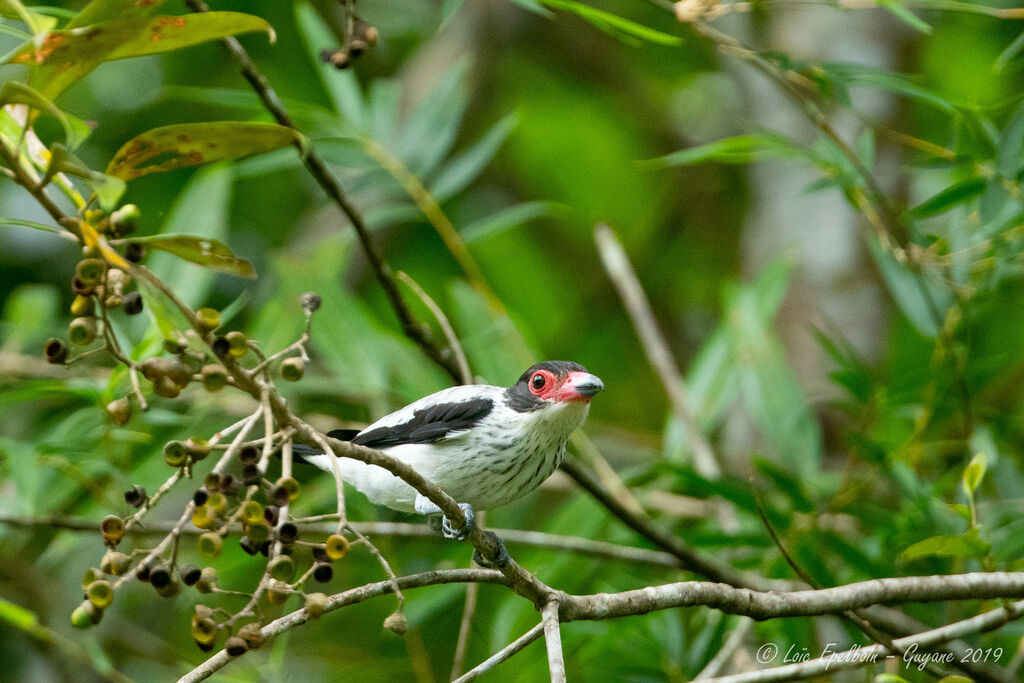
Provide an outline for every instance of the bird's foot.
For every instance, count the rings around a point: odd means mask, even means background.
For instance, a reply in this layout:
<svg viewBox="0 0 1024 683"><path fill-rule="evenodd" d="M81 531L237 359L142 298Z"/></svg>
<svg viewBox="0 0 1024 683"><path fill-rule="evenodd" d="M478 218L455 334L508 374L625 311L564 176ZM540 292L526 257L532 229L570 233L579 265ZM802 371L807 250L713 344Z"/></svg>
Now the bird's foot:
<svg viewBox="0 0 1024 683"><path fill-rule="evenodd" d="M493 560L488 560L482 556L478 549L474 549L473 558L474 562L482 567L494 569L500 569L508 565L511 560L504 543L501 538L492 532L487 531L483 532L494 541L499 550Z"/></svg>
<svg viewBox="0 0 1024 683"><path fill-rule="evenodd" d="M460 541L464 540L468 537L475 525L475 514L472 506L468 503L459 503L459 507L462 511L465 518L465 522L463 526L457 528L453 526L449 519L445 516L442 517L440 526L442 535L448 538Z"/></svg>
<svg viewBox="0 0 1024 683"><path fill-rule="evenodd" d="M427 522L431 529L447 538L463 541L468 537L475 525L475 514L471 504L467 503L459 503L458 507L462 510L466 523L461 527L456 528L447 517L442 515L440 508L421 494L417 494L414 505L416 512L427 516Z"/></svg>

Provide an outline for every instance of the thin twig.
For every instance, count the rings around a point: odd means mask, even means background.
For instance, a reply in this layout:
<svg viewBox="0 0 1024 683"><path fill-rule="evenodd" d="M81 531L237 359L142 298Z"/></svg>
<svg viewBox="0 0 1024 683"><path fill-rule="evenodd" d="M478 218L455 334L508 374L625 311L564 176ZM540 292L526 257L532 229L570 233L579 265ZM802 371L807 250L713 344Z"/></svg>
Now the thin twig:
<svg viewBox="0 0 1024 683"><path fill-rule="evenodd" d="M893 652L881 645L873 645L830 654L823 657L800 663L785 665L765 670L710 679L707 683L763 683L798 680L832 673L840 670L860 667L878 662ZM896 639L893 643L903 651L912 652L922 659L927 659L927 652L946 642L962 637L995 629L1024 615L1024 600L961 621L912 636Z"/></svg>
<svg viewBox="0 0 1024 683"><path fill-rule="evenodd" d="M685 568L679 559L669 553L570 536L566 536L526 530L491 529L508 544L573 553L606 559L676 569ZM94 533L98 526L94 520L72 517L34 517L0 514L0 524L22 528L46 527L69 531ZM397 536L421 538L436 542L437 534L424 524L392 522L349 522L348 526L364 534L375 536ZM337 532L336 525L319 524L322 518L337 519L336 514L318 516L314 518L292 518L293 523L310 527L309 532L328 534ZM164 535L173 528L174 522L158 521L134 527L127 532L135 536ZM200 535L206 531L196 528L185 528L182 535ZM228 532L241 531L241 526L232 526Z"/></svg>
<svg viewBox="0 0 1024 683"><path fill-rule="evenodd" d="M347 197L338 179L318 154L312 149L306 149L303 162L314 179L349 220L355 230L365 255L375 275L399 321L405 334L432 360L442 368L458 383L459 379L458 368L430 335L428 330L415 319L399 292L390 267L381 255L371 236L362 216ZM250 84L266 108L280 125L298 130L297 126L287 113L277 93L238 40L232 37L227 37L221 41L232 55L241 74ZM186 5L194 12L200 13L209 11L209 7L201 0L186 0Z"/></svg>
<svg viewBox="0 0 1024 683"><path fill-rule="evenodd" d="M409 287L432 313L437 321L444 335L449 347L455 355L462 384L473 384L473 376L463 349L449 320L441 308L413 278L403 271L398 271L395 276Z"/></svg>
<svg viewBox="0 0 1024 683"><path fill-rule="evenodd" d="M468 683L475 680L480 676L511 657L539 638L544 634L544 623L542 622L528 631L504 648L453 682L454 683Z"/></svg>
<svg viewBox="0 0 1024 683"><path fill-rule="evenodd" d="M718 478L721 474L721 466L690 409L684 380L673 358L667 343L655 319L648 300L630 263L622 244L608 225L600 224L595 227L595 241L607 275L612 281L632 321L648 361L657 374L668 397L674 415L684 426L693 449L695 470L702 476L708 478Z"/></svg>
<svg viewBox="0 0 1024 683"><path fill-rule="evenodd" d="M398 601L398 609L400 612L404 605L405 598L399 586L396 575L389 563L380 552L378 548L364 535L350 525L346 524L346 528L354 534L362 543L366 545L382 567L392 585L392 589Z"/></svg>
<svg viewBox="0 0 1024 683"><path fill-rule="evenodd" d="M730 660L749 635L753 629L754 621L747 617L740 617L722 646L712 659L698 674L694 679L695 681L711 679L716 676Z"/></svg>
<svg viewBox="0 0 1024 683"><path fill-rule="evenodd" d="M735 586L754 587L757 583L726 564L720 564L704 558L691 549L680 539L655 527L646 516L637 515L628 510L597 481L595 476L577 464L573 458L567 456L559 466L582 487L624 524L663 550L678 558L684 568L706 578Z"/></svg>
<svg viewBox="0 0 1024 683"><path fill-rule="evenodd" d="M479 590L478 584L470 583L466 587L466 592L453 660L453 665L449 680L454 680L462 674L468 643L472 628L472 623L476 608ZM478 522L486 526L486 509L477 513Z"/></svg>

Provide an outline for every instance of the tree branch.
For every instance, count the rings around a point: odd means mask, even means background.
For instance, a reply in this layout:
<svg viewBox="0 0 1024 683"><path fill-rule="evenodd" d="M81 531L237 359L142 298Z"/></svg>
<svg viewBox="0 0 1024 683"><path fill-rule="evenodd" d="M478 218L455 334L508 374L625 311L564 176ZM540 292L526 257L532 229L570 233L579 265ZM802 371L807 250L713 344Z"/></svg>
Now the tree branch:
<svg viewBox="0 0 1024 683"><path fill-rule="evenodd" d="M542 622L531 629L494 655L475 667L452 683L468 683L516 654L528 645L544 634L544 623Z"/></svg>
<svg viewBox="0 0 1024 683"><path fill-rule="evenodd" d="M562 621L596 620L641 614L670 608L700 605L761 620L776 618L833 614L879 604L1024 597L1024 572L981 572L954 575L884 578L849 584L833 588L789 592L773 591L759 591L706 582L680 582L611 594L603 593L584 596L560 595Z"/></svg>
<svg viewBox="0 0 1024 683"><path fill-rule="evenodd" d="M352 224L367 259L402 327L403 331L427 356L448 373L455 382L460 382L460 373L451 353L437 344L427 328L417 321L401 296L391 268L383 258L371 237L363 217L347 197L338 179L319 155L310 148L305 154L303 161L309 173ZM221 41L231 54L241 74L250 84L268 111L280 125L299 130L288 114L276 92L239 41L233 37L227 37ZM186 0L186 4L191 11L198 13L208 12L210 7L202 0Z"/></svg>
<svg viewBox="0 0 1024 683"><path fill-rule="evenodd" d="M855 668L876 662L893 652L880 644L836 653L805 662L786 665L770 669L709 679L707 683L763 683L804 679L846 669ZM908 654L903 657L904 661L916 667L930 659L926 652L943 643L968 635L996 629L1010 621L1024 616L1024 601L1020 601L962 621L894 641L895 646ZM963 662L946 659L942 653L935 653L945 662L962 666Z"/></svg>
<svg viewBox="0 0 1024 683"><path fill-rule="evenodd" d="M559 603L557 599L552 599L544 605L542 612L544 633L545 638L551 683L566 683L566 676L559 624Z"/></svg>

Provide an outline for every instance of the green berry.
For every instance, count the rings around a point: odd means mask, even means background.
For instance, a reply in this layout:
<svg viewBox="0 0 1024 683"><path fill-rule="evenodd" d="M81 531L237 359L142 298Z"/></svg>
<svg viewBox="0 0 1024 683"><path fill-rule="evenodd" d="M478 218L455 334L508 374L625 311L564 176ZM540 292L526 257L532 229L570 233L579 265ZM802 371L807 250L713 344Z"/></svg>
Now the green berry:
<svg viewBox="0 0 1024 683"><path fill-rule="evenodd" d="M217 310L210 308L201 308L196 313L196 322L198 327L204 332L209 332L219 327L221 323L220 314Z"/></svg>
<svg viewBox="0 0 1024 683"><path fill-rule="evenodd" d="M218 391L224 387L228 381L228 377L226 369L223 365L217 364L210 364L203 367L201 371L203 384L207 391L212 392Z"/></svg>
<svg viewBox="0 0 1024 683"><path fill-rule="evenodd" d="M223 539L219 534L212 532L206 532L199 537L197 542L199 554L209 557L215 557L219 555L223 546Z"/></svg>
<svg viewBox="0 0 1024 683"><path fill-rule="evenodd" d="M163 450L165 462L172 467L182 467L188 462L188 451L184 443L177 440L173 440L166 443Z"/></svg>
<svg viewBox="0 0 1024 683"><path fill-rule="evenodd" d="M294 562L289 556L278 556L268 564L268 571L271 577L279 581L285 582L289 582L295 577L295 567Z"/></svg>
<svg viewBox="0 0 1024 683"><path fill-rule="evenodd" d="M96 339L97 333L97 328L96 319L89 317L79 317L72 320L68 329L68 337L72 344L82 346L90 344Z"/></svg>
<svg viewBox="0 0 1024 683"><path fill-rule="evenodd" d="M87 598L96 608L101 610L107 608L112 603L114 596L113 588L109 582L105 580L98 580L90 584L86 589L86 594Z"/></svg>

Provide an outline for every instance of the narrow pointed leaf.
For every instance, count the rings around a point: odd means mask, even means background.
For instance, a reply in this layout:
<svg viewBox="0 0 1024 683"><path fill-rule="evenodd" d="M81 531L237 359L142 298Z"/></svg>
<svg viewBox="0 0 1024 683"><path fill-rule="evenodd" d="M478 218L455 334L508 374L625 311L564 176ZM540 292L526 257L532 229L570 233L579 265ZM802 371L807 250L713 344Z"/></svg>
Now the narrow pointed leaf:
<svg viewBox="0 0 1024 683"><path fill-rule="evenodd" d="M643 162L644 167L659 168L690 165L708 162L714 162L730 164L744 164L767 159L794 158L807 156L806 152L795 143L781 136L764 134L750 134L726 138Z"/></svg>
<svg viewBox="0 0 1024 683"><path fill-rule="evenodd" d="M173 125L150 130L130 140L116 153L107 168L107 174L128 180L156 172L163 172L221 160L239 158L270 151L291 145L305 146L306 138L292 129L272 123L224 121Z"/></svg>
<svg viewBox="0 0 1024 683"><path fill-rule="evenodd" d="M59 234L66 232L62 230L49 225L32 221L12 218L0 217L0 225L8 225L32 228L37 230Z"/></svg>
<svg viewBox="0 0 1024 683"><path fill-rule="evenodd" d="M966 180L955 183L908 211L910 217L918 219L934 216L942 213L958 205L969 201L982 194L988 185L986 179L979 177L973 177Z"/></svg>
<svg viewBox="0 0 1024 683"><path fill-rule="evenodd" d="M139 17L113 20L79 28L50 32L40 46L30 45L15 53L8 62L33 66L29 81L31 85L49 98L54 98L104 62L165 52L232 35L255 31L265 31L274 35L267 21L253 15L231 12L209 12L182 16Z"/></svg>
<svg viewBox="0 0 1024 683"><path fill-rule="evenodd" d="M539 0L539 4L552 8L571 12L601 30L616 35L625 36L660 45L673 46L682 44L682 38L662 32L647 26L573 0Z"/></svg>
<svg viewBox="0 0 1024 683"><path fill-rule="evenodd" d="M229 247L218 240L182 234L162 234L136 238L125 241L143 244L150 248L165 251L185 260L222 272L247 277L255 277L254 271L249 261L234 254Z"/></svg>

